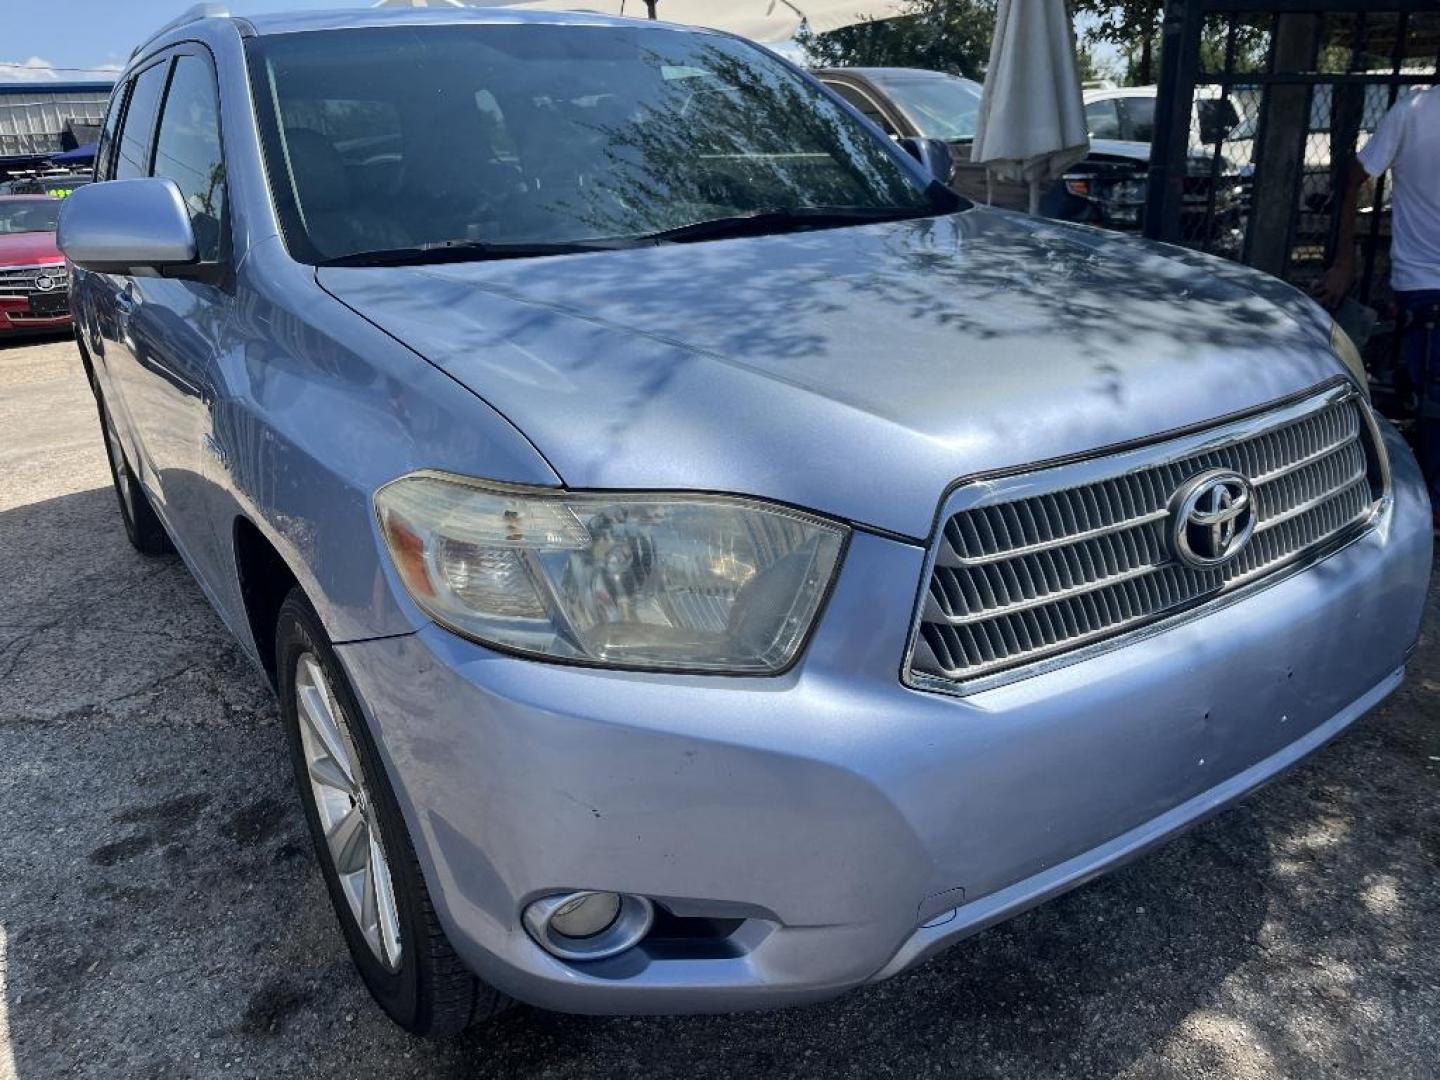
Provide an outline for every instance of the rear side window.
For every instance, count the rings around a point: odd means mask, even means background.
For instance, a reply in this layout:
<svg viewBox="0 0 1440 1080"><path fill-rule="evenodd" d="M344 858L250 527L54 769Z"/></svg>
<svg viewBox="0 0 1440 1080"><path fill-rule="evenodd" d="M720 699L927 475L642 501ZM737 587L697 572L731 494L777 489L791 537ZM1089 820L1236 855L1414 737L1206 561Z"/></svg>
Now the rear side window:
<svg viewBox="0 0 1440 1080"><path fill-rule="evenodd" d="M221 147L217 92L209 64L198 55L186 54L177 57L156 140L153 175L173 180L179 187L191 217L201 261L214 262L220 257L226 180Z"/></svg>
<svg viewBox="0 0 1440 1080"><path fill-rule="evenodd" d="M897 134L893 126L870 97L857 88L841 83L827 83L826 85L833 90L888 134L893 136Z"/></svg>
<svg viewBox="0 0 1440 1080"><path fill-rule="evenodd" d="M149 174L150 154L155 121L169 65L163 62L145 70L134 81L118 145L114 178L119 179L143 177Z"/></svg>
<svg viewBox="0 0 1440 1080"><path fill-rule="evenodd" d="M115 90L99 142L96 159L95 172L96 179L101 180L109 179L113 169L115 157L117 132L125 101L130 89L131 84L127 83Z"/></svg>
<svg viewBox="0 0 1440 1080"><path fill-rule="evenodd" d="M1153 142L1156 102L1155 98L1137 96L1124 99L1123 106L1125 113L1125 137L1131 141Z"/></svg>
<svg viewBox="0 0 1440 1080"><path fill-rule="evenodd" d="M1121 137L1119 117L1115 101L1109 99L1089 103L1084 108L1090 138L1117 139Z"/></svg>

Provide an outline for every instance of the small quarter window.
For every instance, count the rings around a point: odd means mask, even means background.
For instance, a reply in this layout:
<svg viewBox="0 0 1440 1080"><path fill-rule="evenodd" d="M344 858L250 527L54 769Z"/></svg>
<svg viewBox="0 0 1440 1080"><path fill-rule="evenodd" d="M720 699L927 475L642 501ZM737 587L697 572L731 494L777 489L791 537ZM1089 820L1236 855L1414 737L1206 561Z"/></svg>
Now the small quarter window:
<svg viewBox="0 0 1440 1080"><path fill-rule="evenodd" d="M143 177L149 175L152 144L155 122L169 67L168 63L159 63L143 71L134 81L117 150L114 177L120 179Z"/></svg>

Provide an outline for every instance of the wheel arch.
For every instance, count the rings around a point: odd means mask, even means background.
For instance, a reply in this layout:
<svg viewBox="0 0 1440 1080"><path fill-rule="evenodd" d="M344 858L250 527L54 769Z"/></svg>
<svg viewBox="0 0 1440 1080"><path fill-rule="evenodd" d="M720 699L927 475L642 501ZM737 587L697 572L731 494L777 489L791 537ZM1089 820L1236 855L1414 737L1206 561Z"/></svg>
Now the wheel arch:
<svg viewBox="0 0 1440 1080"><path fill-rule="evenodd" d="M259 661L272 687L278 688L276 665L276 633L279 610L292 589L302 588L298 577L272 542L247 516L236 516L233 527L233 546L238 588L251 638Z"/></svg>
<svg viewBox="0 0 1440 1080"><path fill-rule="evenodd" d="M73 326L74 334L82 365L88 383L93 393L98 390L94 365L88 348L85 343L78 322Z"/></svg>

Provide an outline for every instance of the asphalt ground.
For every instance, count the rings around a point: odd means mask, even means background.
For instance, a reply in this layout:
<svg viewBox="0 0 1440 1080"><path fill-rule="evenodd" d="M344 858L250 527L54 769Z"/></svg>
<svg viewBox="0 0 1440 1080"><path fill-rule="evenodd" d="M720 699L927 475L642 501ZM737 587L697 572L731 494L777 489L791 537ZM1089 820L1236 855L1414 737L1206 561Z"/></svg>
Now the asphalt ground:
<svg viewBox="0 0 1440 1080"><path fill-rule="evenodd" d="M1145 860L958 946L911 973L815 1008L731 1017L582 1019L516 1007L490 1026L437 1046L406 1037L373 1007L349 962L310 849L273 701L177 560L144 560L125 544L93 409L72 342L0 346L0 1080L58 1077L729 1077L1440 1077L1440 634L1434 585L1425 637L1403 690L1297 771Z"/></svg>

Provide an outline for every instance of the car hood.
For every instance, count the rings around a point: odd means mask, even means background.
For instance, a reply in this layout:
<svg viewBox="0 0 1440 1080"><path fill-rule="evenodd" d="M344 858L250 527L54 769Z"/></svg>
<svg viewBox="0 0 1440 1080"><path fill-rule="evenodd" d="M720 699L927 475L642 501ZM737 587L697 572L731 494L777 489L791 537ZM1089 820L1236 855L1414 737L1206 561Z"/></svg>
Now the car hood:
<svg viewBox="0 0 1440 1080"><path fill-rule="evenodd" d="M64 257L56 246L54 232L27 232L25 233L0 234L0 267L39 265L64 262Z"/></svg>
<svg viewBox="0 0 1440 1080"><path fill-rule="evenodd" d="M316 273L323 288L481 396L529 437L567 485L578 488L679 489L742 493L784 501L910 537L928 536L942 494L958 478L1096 450L1199 424L1297 393L1344 373L1328 348L1328 320L1318 307L1278 281L1223 261L1084 227L978 208L948 217L833 230L526 260L395 268L323 268Z"/></svg>
<svg viewBox="0 0 1440 1080"><path fill-rule="evenodd" d="M1101 139L1091 139L1088 160L1100 158L1148 165L1151 152L1151 144L1147 142ZM1205 147L1191 147L1187 154L1187 169L1193 175L1209 175L1213 162L1213 150ZM1232 166L1227 158L1222 158L1222 164L1228 171Z"/></svg>
<svg viewBox="0 0 1440 1080"><path fill-rule="evenodd" d="M1138 163L1148 163L1152 146L1146 142L1091 138L1090 143L1090 154L1113 158L1133 160Z"/></svg>

